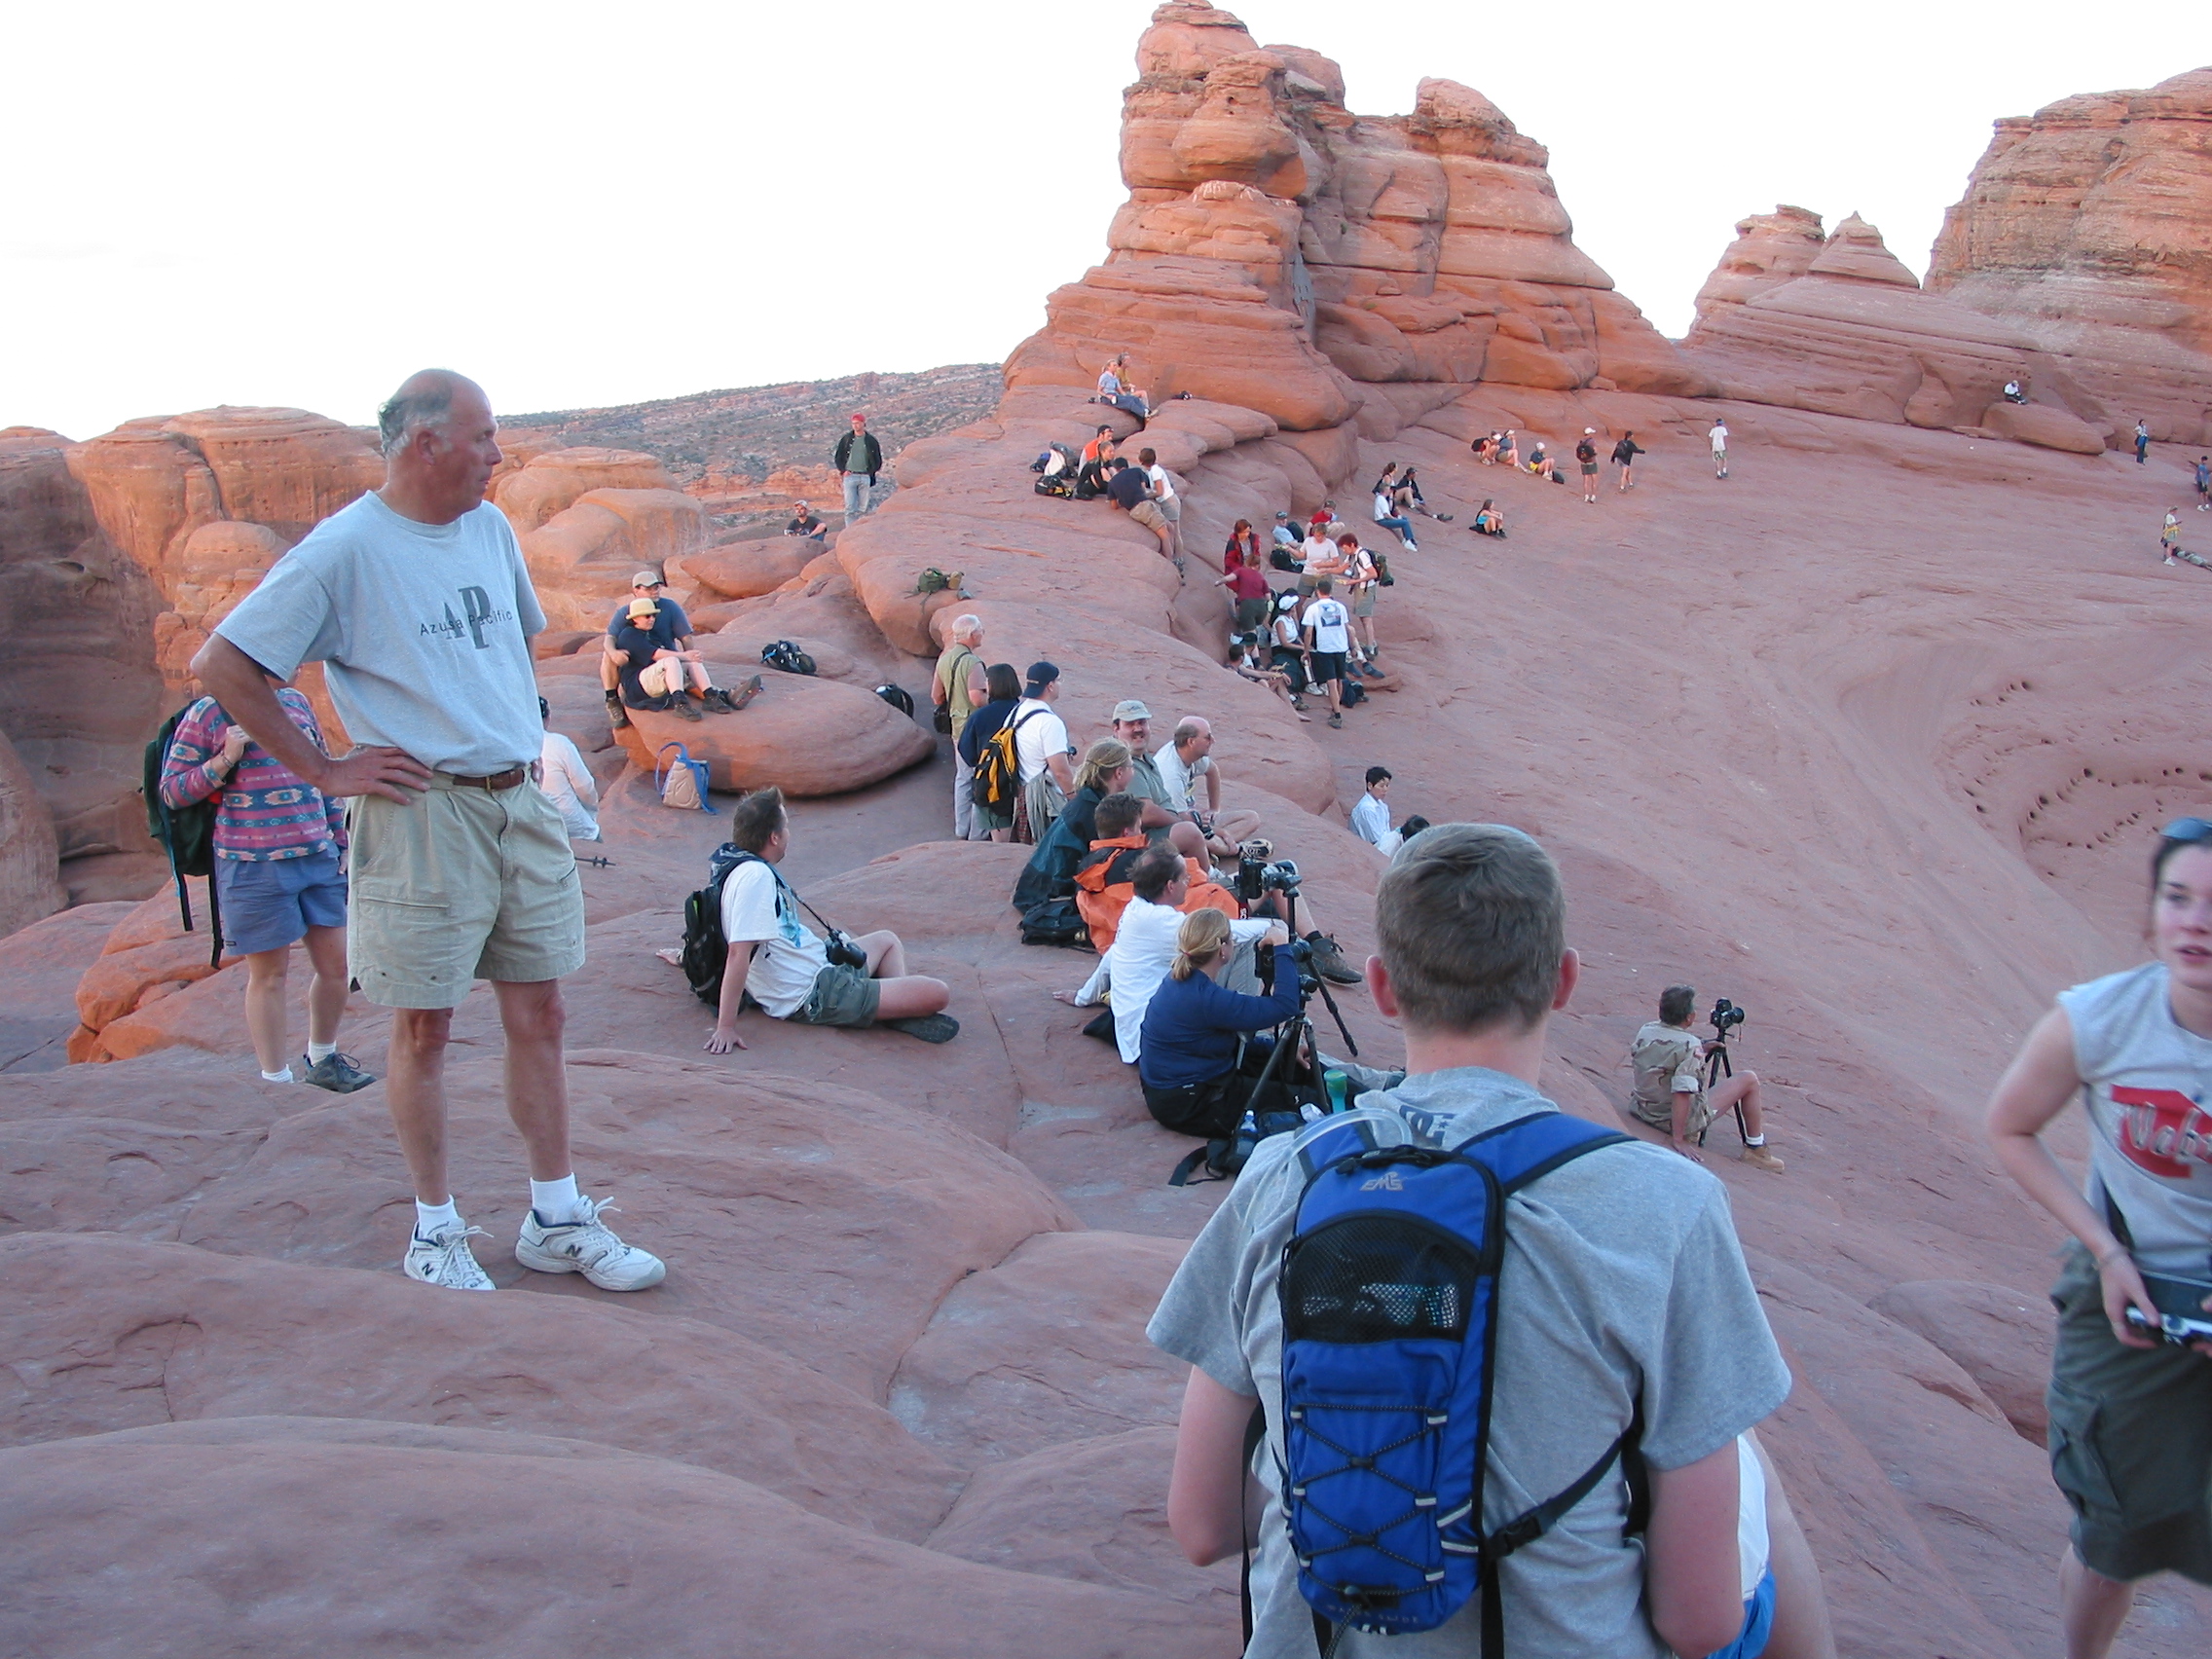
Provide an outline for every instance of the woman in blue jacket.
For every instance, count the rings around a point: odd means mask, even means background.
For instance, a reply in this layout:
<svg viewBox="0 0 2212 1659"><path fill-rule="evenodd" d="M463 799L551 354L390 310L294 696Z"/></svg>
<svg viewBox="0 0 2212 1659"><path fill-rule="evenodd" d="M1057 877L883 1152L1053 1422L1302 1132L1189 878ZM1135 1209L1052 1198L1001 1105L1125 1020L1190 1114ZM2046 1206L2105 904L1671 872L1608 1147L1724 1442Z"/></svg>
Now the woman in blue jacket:
<svg viewBox="0 0 2212 1659"><path fill-rule="evenodd" d="M1242 1036L1281 1023L1299 1013L1298 974L1287 961L1278 967L1273 997L1243 996L1218 985L1215 977L1231 958L1230 919L1217 909L1201 909L1185 918L1178 931L1176 954L1166 978L1152 997L1143 1020L1138 1068L1147 1106L1157 1121L1172 1131L1210 1139L1233 1135L1250 1086L1237 1069Z"/></svg>

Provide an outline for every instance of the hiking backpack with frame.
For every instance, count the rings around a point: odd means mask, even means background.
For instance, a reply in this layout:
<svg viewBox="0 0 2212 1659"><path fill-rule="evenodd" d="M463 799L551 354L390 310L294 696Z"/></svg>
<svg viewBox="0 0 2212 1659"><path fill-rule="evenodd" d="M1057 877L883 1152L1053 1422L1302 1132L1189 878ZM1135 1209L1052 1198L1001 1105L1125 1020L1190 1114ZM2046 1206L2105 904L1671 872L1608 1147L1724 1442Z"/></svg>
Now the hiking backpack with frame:
<svg viewBox="0 0 2212 1659"><path fill-rule="evenodd" d="M142 765L142 792L147 810L149 833L167 857L176 889L183 931L196 931L186 879L191 876L206 877L211 967L220 967L222 940L218 890L214 874L214 832L219 790L204 800L174 810L162 800L161 784L176 729L200 699L172 713L144 750Z"/></svg>
<svg viewBox="0 0 2212 1659"><path fill-rule="evenodd" d="M1641 1531L1647 1507L1641 1455L1641 1409L1572 1485L1489 1533L1481 1526L1508 1198L1571 1161L1629 1138L1552 1110L1532 1114L1451 1147L1381 1143L1373 1112L1326 1119L1302 1135L1295 1152L1306 1176L1277 1287L1281 1313L1281 1486L1300 1590L1312 1610L1320 1649L1332 1653L1346 1627L1391 1635L1437 1629L1479 1594L1483 1654L1497 1659L1504 1653L1499 1567L1505 1558L1547 1532L1620 1462L1630 1490L1628 1532Z"/></svg>

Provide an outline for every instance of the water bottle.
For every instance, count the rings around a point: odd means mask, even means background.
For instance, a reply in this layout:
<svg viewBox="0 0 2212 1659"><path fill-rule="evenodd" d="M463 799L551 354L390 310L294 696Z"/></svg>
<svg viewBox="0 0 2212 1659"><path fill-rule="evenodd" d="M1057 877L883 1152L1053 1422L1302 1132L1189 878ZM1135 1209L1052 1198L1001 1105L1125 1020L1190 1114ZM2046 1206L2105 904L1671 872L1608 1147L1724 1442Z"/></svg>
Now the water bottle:
<svg viewBox="0 0 2212 1659"><path fill-rule="evenodd" d="M1322 1081L1328 1103L1328 1109L1332 1114L1350 1110L1350 1087L1347 1075L1340 1069L1331 1068L1324 1072Z"/></svg>
<svg viewBox="0 0 2212 1659"><path fill-rule="evenodd" d="M1243 1114L1233 1141L1232 1154L1232 1166L1240 1169L1247 1162L1260 1137L1254 1112L1248 1107Z"/></svg>

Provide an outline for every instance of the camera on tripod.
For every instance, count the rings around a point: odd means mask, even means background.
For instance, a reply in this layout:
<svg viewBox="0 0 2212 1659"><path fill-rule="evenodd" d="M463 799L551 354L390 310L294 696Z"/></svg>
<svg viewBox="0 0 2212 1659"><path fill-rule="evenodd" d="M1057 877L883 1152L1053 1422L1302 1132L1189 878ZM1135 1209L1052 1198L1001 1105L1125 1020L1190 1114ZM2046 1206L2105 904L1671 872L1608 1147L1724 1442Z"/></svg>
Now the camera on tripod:
<svg viewBox="0 0 2212 1659"><path fill-rule="evenodd" d="M1742 1024L1748 1016L1746 1011L1725 998L1717 999L1708 1021L1714 1027L1718 1041L1725 1041L1733 1028Z"/></svg>
<svg viewBox="0 0 2212 1659"><path fill-rule="evenodd" d="M1279 892L1295 900L1300 894L1301 873L1296 863L1289 860L1272 861L1272 844L1255 839L1245 843L1239 855L1235 892L1239 902L1248 906L1270 892Z"/></svg>
<svg viewBox="0 0 2212 1659"><path fill-rule="evenodd" d="M1310 944L1306 940L1294 939L1280 944L1260 947L1267 959L1257 962L1256 966L1263 979L1272 986L1277 982L1277 977L1286 971L1286 964L1295 966L1302 1002L1320 988L1320 979L1312 965Z"/></svg>

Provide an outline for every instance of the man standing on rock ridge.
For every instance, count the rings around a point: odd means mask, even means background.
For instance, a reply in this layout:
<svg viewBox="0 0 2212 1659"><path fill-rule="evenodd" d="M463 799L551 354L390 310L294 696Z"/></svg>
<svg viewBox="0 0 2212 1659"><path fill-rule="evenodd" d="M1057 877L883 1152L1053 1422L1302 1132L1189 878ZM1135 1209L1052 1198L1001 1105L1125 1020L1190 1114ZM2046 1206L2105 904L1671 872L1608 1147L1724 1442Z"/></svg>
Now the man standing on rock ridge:
<svg viewBox="0 0 2212 1659"><path fill-rule="evenodd" d="M395 1010L387 1074L387 1099L416 1191L417 1223L402 1265L410 1277L450 1288L490 1290L448 1185L444 1059L453 1010L479 977L493 982L505 1038L506 1107L528 1147L532 1199L514 1253L525 1268L582 1274L605 1290L639 1290L663 1279L663 1263L619 1239L598 1217L604 1204L578 1193L571 1160L560 979L584 962L584 904L560 812L529 782L542 743L530 640L545 626L511 526L483 497L501 456L486 393L460 375L433 369L412 376L379 411L387 483L316 526L220 625L191 665L204 688L284 766L328 796L351 799L351 976L371 1001ZM304 661L323 661L332 701L359 746L342 759L326 758L280 709L264 675L289 680Z"/></svg>
<svg viewBox="0 0 2212 1659"><path fill-rule="evenodd" d="M856 413L850 417L851 430L840 437L832 452L832 462L841 475L846 527L850 526L872 509L877 476L882 467L882 452L878 439L866 430L866 414Z"/></svg>

